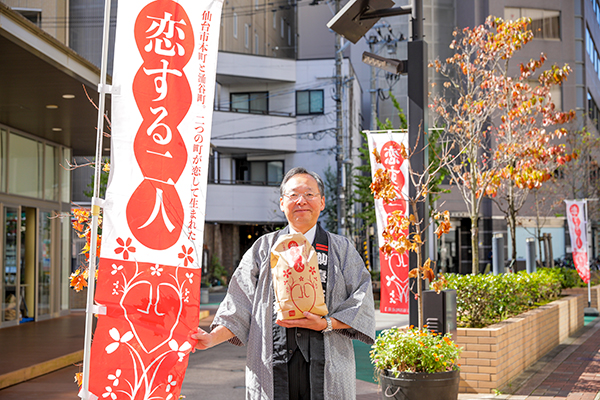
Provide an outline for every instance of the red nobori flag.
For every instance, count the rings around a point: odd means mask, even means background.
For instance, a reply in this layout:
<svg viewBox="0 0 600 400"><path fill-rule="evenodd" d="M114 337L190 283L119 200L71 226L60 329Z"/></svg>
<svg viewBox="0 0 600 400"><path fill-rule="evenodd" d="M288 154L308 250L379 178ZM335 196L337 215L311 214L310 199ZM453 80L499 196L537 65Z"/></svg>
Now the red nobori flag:
<svg viewBox="0 0 600 400"><path fill-rule="evenodd" d="M118 11L112 98L111 173L104 206L102 247L95 300L106 312L99 316L91 351L89 392L95 397L110 399L178 399L190 351L194 344L188 334L199 325L200 274L210 140L217 60L218 40L222 1L183 0L121 1Z"/></svg>
<svg viewBox="0 0 600 400"><path fill-rule="evenodd" d="M583 281L587 284L590 280L590 272L588 258L587 225L585 210L585 201L565 200L567 211L567 218L570 235L573 261L578 272Z"/></svg>
<svg viewBox="0 0 600 400"><path fill-rule="evenodd" d="M404 143L405 148L408 148L408 132L389 131L381 133L368 133L368 141L372 176L374 176L377 170L385 167L389 172L397 193L397 199L387 204L380 199L375 199L375 206L378 231L379 247L384 244L382 233L387 223L387 216L395 211L400 211L407 215L408 211L407 203L408 193L408 164L400 154L400 143ZM408 314L409 310L409 259L408 254L401 254L394 252L389 255L380 251L380 264L381 268L380 275L381 283L380 312L388 313ZM376 161L373 152L376 148L381 158L381 164Z"/></svg>

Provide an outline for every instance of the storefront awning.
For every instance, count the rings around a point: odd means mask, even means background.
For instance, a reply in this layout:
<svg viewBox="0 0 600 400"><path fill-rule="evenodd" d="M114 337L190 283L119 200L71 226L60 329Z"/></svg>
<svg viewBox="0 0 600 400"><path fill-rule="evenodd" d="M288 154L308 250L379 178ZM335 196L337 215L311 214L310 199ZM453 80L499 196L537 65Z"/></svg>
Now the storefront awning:
<svg viewBox="0 0 600 400"><path fill-rule="evenodd" d="M73 148L73 156L93 156L95 152L97 117L97 110L86 98L84 87L96 104L98 99L97 86L100 74L99 69L66 46L0 2L0 124ZM108 148L111 142L105 138L103 147ZM107 110L110 110L110 97L107 101Z"/></svg>

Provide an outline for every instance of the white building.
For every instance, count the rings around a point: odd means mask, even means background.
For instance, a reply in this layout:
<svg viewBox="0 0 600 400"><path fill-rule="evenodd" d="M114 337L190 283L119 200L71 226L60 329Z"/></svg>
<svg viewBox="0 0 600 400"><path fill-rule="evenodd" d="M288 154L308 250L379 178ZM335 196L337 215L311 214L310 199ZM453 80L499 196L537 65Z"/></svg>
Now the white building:
<svg viewBox="0 0 600 400"><path fill-rule="evenodd" d="M328 167L334 174L336 169L336 132L335 63L333 59L306 60L285 59L219 52L217 75L218 86L216 95L211 144L213 152L209 182L206 217L205 246L210 258L215 254L224 266L234 268L246 249L261 235L284 225L285 218L279 207L279 186L284 173L292 167L301 166L318 173L324 178ZM343 64L344 89L342 97L344 149L344 159L358 162L355 147L359 146L361 89L350 62L346 59Z"/></svg>

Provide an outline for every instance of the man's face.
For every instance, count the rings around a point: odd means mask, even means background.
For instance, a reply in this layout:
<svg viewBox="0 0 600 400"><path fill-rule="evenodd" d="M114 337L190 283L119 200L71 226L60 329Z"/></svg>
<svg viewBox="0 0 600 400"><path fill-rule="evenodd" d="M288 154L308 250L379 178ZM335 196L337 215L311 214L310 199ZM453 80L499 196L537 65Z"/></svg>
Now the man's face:
<svg viewBox="0 0 600 400"><path fill-rule="evenodd" d="M320 213L325 208L325 201L318 189L318 183L312 176L305 174L298 174L289 179L284 186L283 197L280 198L280 208L284 213L289 223L294 230L304 234L316 224Z"/></svg>

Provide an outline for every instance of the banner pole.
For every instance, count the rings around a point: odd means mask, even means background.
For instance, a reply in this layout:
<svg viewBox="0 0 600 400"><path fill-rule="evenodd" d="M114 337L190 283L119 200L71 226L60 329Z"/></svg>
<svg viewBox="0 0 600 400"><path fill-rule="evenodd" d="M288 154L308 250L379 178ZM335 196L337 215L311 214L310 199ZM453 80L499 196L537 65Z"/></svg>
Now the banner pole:
<svg viewBox="0 0 600 400"><path fill-rule="evenodd" d="M100 82L98 86L99 96L97 125L97 129L95 163L95 171L93 189L92 208L91 212L92 218L90 240L90 250L88 274L88 286L84 345L83 368L82 385L79 397L83 399L97 399L97 396L89 393L89 381L90 355L92 335L93 317L96 312L94 304L95 280L96 275L97 243L98 222L99 218L101 200L99 196L101 169L101 163L106 95L109 91L106 84L110 20L111 0L105 0L103 27L102 52L101 61Z"/></svg>
<svg viewBox="0 0 600 400"><path fill-rule="evenodd" d="M584 199L585 209L586 230L587 238L587 249L588 255L587 259L588 263L588 270L590 278L587 283L588 285L588 308L592 307L591 306L591 266L592 248L591 243L592 245L591 228L591 220L588 213L588 199Z"/></svg>

